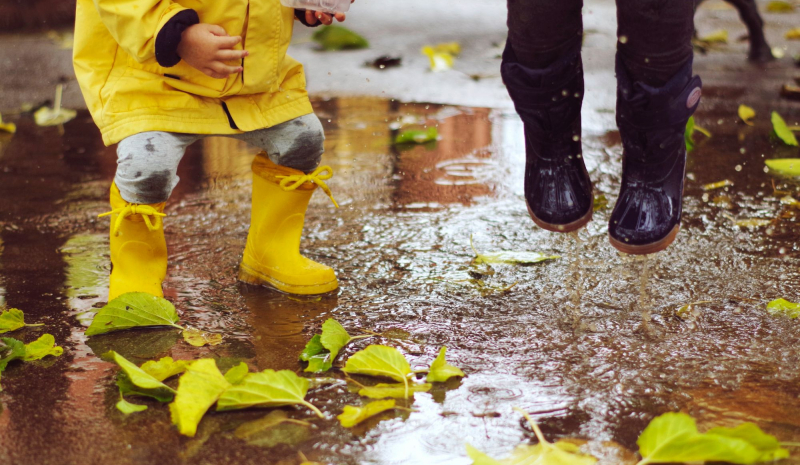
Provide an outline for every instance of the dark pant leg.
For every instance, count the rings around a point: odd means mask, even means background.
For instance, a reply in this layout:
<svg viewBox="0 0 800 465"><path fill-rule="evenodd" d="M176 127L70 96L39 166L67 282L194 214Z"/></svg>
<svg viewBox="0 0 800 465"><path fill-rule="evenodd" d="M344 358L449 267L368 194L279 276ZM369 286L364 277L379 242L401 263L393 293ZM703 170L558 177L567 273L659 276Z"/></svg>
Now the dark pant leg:
<svg viewBox="0 0 800 465"><path fill-rule="evenodd" d="M520 64L533 69L547 68L566 52L572 50L582 40L583 28L581 12L584 0L508 0L508 25L509 31L508 40Z"/></svg>
<svg viewBox="0 0 800 465"><path fill-rule="evenodd" d="M639 81L654 87L662 87L694 56L691 42L694 30L694 0L617 0L618 34L619 40L618 47L619 55L633 81Z"/></svg>

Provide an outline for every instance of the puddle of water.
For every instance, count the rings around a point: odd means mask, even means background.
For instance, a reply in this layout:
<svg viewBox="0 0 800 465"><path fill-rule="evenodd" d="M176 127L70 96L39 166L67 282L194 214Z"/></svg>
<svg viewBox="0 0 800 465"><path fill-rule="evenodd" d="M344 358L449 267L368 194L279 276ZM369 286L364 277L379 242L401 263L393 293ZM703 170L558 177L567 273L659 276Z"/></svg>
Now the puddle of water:
<svg viewBox="0 0 800 465"><path fill-rule="evenodd" d="M610 202L578 236L558 236L533 227L522 197L521 125L516 117L490 111L362 98L341 98L314 102L327 133L325 161L337 173L330 183L342 208L336 210L324 196L314 196L307 217L302 252L337 269L342 289L335 295L303 300L235 282L236 270L248 229L252 148L235 141L212 137L190 148L179 171L182 181L167 207L166 232L171 254L165 291L188 325L225 334L222 345L195 349L170 330L135 331L86 339L82 333L89 316L105 299L107 276L106 223L95 216L106 210L107 189L114 170L113 149L103 148L86 113L67 125L65 135L22 121L19 133L0 148L0 300L26 311L29 320L47 325L18 333L26 341L47 330L68 350L59 360L8 369L0 396L0 459L9 463L225 463L299 464L301 453L310 460L341 464L466 464L465 441L499 458L533 436L512 408L529 410L548 438L583 438L610 463L625 463L626 452L604 440L634 451L636 438L650 419L664 411L687 410L706 426L752 419L784 441L800 441L795 411L800 347L796 322L767 316L763 304L778 296L797 301L794 291L800 283L797 222L773 194L772 179L779 189L800 192L800 184L764 173L761 154L776 156L785 153L766 136L735 124L735 107L723 91L711 92L697 123L713 127L714 141L701 145L690 157L684 230L670 250L644 261L618 255L607 242L605 224L619 184L620 148L611 134L587 134L585 155L598 189ZM308 400L333 414L320 422L301 409L285 409L292 418L313 421L309 431L286 431L280 445L273 436L244 436L268 411L208 414L195 439L181 438L170 425L167 409L143 399L149 410L126 419L115 410L114 369L96 355L114 349L138 362L167 355L177 358L215 357L226 367L245 360L253 369L302 369L295 357L328 317L335 317L354 335L364 330L410 334L409 340L398 345L415 367L429 364L444 344L450 360L469 375L416 396L412 413L389 413L350 431L340 427L333 416L360 398L340 384L312 390ZM561 260L523 267L495 265L485 284L508 291L481 292L469 279L470 235L479 250L530 250L563 256ZM440 142L403 149L390 144L403 123L438 125ZM701 185L730 178L729 208L705 199ZM723 210L741 218L786 216L770 229L741 229L725 217ZM689 320L675 314L681 306L700 300ZM345 349L345 356L371 343L367 339ZM644 320L653 332L640 331Z"/></svg>

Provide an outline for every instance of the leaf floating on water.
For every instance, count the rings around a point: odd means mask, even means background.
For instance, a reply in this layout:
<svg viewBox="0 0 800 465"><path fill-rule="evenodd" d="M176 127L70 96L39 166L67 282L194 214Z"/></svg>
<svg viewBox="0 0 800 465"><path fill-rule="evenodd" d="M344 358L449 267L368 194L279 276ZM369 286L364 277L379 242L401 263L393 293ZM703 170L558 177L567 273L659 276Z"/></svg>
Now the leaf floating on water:
<svg viewBox="0 0 800 465"><path fill-rule="evenodd" d="M389 384L381 383L374 386L365 386L360 388L358 392L360 396L376 399L392 398L401 399L407 398L407 395L413 398L413 395L418 392L428 392L433 386L428 383L420 384L412 383L407 386L404 384Z"/></svg>
<svg viewBox="0 0 800 465"><path fill-rule="evenodd" d="M236 385L241 383L245 379L249 373L249 368L245 362L241 362L240 364L231 368L226 372L224 376L227 381L232 385Z"/></svg>
<svg viewBox="0 0 800 465"><path fill-rule="evenodd" d="M750 218L752 219L746 219L734 220L734 224L739 227L746 228L755 228L768 226L772 224L772 220L766 219Z"/></svg>
<svg viewBox="0 0 800 465"><path fill-rule="evenodd" d="M692 115L687 122L685 133L685 141L688 152L692 151L696 147L696 143L694 139L694 133L699 132L709 138L713 135L707 130L701 127L696 125L694 117Z"/></svg>
<svg viewBox="0 0 800 465"><path fill-rule="evenodd" d="M794 303L781 298L772 301L768 303L766 308L769 314L775 316L785 316L794 319L800 317L800 304Z"/></svg>
<svg viewBox="0 0 800 465"><path fill-rule="evenodd" d="M319 354L312 357L308 359L308 365L304 371L312 373L320 373L328 371L332 366L332 362L331 357L329 352L324 352L326 353Z"/></svg>
<svg viewBox="0 0 800 465"><path fill-rule="evenodd" d="M122 395L140 395L154 398L162 402L168 402L172 400L175 394L174 390L140 368L114 351L102 355L104 359L112 361L118 365L123 372L118 375L117 382L118 386Z"/></svg>
<svg viewBox="0 0 800 465"><path fill-rule="evenodd" d="M314 411L321 419L323 416L319 409L305 400L309 385L309 381L288 370L275 371L270 369L257 373L251 373L240 383L227 390L220 396L217 406L218 411L241 409L255 407L280 407L290 405L303 405Z"/></svg>
<svg viewBox="0 0 800 465"><path fill-rule="evenodd" d="M34 119L37 125L42 126L59 126L74 119L77 115L76 110L65 109L61 107L63 88L63 84L58 84L56 88L56 94L54 106L51 108L44 106L42 107L34 113Z"/></svg>
<svg viewBox="0 0 800 465"><path fill-rule="evenodd" d="M572 443L561 441L552 444L546 440L538 426L526 413L522 412L533 429L539 441L537 445L520 445L516 447L509 458L502 460L497 460L492 458L468 444L466 444L467 453L473 461L473 465L532 465L536 464L547 465L592 465L598 461L595 457L581 453L578 446Z"/></svg>
<svg viewBox="0 0 800 465"><path fill-rule="evenodd" d="M142 364L140 368L146 373L150 375L157 380L162 381L178 374L185 372L186 368L193 361L181 360L174 361L171 357L164 357L157 361L149 361Z"/></svg>
<svg viewBox="0 0 800 465"><path fill-rule="evenodd" d="M26 326L24 322L24 313L18 309L13 308L2 312L0 315L0 334L17 330Z"/></svg>
<svg viewBox="0 0 800 465"><path fill-rule="evenodd" d="M796 28L793 28L786 32L785 37L788 40L800 40L800 27Z"/></svg>
<svg viewBox="0 0 800 465"><path fill-rule="evenodd" d="M16 125L13 123L4 123L2 120L2 115L0 115L0 132L7 132L12 134L16 132Z"/></svg>
<svg viewBox="0 0 800 465"><path fill-rule="evenodd" d="M422 144L433 141L436 141L438 137L438 129L432 125L425 130L410 130L404 131L397 135L394 142L396 144Z"/></svg>
<svg viewBox="0 0 800 465"><path fill-rule="evenodd" d="M408 398L408 377L412 372L409 364L405 357L396 349L390 347L378 345L370 345L367 348L356 353L348 359L343 371L349 374L357 374L389 378L399 382L403 382L405 386L405 393L404 397Z"/></svg>
<svg viewBox="0 0 800 465"><path fill-rule="evenodd" d="M743 104L738 107L738 115L743 122L749 126L753 126L754 124L751 120L757 115L754 109Z"/></svg>
<svg viewBox="0 0 800 465"><path fill-rule="evenodd" d="M251 445L268 448L274 447L281 444L295 445L305 441L309 435L309 428L311 424L305 421L295 420L288 417L287 413L281 410L275 410L262 418L242 424L233 432L234 436L245 441Z"/></svg>
<svg viewBox="0 0 800 465"><path fill-rule="evenodd" d="M86 331L86 335L90 336L138 327L163 326L171 326L180 329L184 329L177 325L179 318L174 306L167 300L145 293L128 293L120 296L110 302L99 311Z"/></svg>
<svg viewBox="0 0 800 465"><path fill-rule="evenodd" d="M702 42L709 44L728 44L728 30L718 30L713 32L706 36L699 39Z"/></svg>
<svg viewBox="0 0 800 465"><path fill-rule="evenodd" d="M221 394L231 387L230 383L226 380L217 367L215 361L211 359L200 359L190 364L185 373L181 376L174 402L170 404L170 409L172 422L177 426L180 434L192 437L196 434L197 426L206 412L219 398Z"/></svg>
<svg viewBox="0 0 800 465"><path fill-rule="evenodd" d="M445 358L446 348L444 345L440 350L439 354L430 366L426 379L429 382L444 382L454 376L463 377L466 376L461 369L447 363Z"/></svg>
<svg viewBox="0 0 800 465"><path fill-rule="evenodd" d="M47 356L53 356L57 357L63 355L63 348L55 345L55 338L50 334L45 334L35 341L25 345L25 355L23 358L24 361L30 361L39 360Z"/></svg>
<svg viewBox="0 0 800 465"><path fill-rule="evenodd" d="M11 361L24 358L26 353L25 344L17 339L11 338L0 338L0 373L4 370Z"/></svg>
<svg viewBox="0 0 800 465"><path fill-rule="evenodd" d="M337 418L342 426L346 428L351 428L369 418L381 413L395 408L396 404L396 400L377 400L369 403L362 407L358 407L347 405L343 407L343 413L337 416Z"/></svg>
<svg viewBox="0 0 800 465"><path fill-rule="evenodd" d="M726 180L721 181L708 184L702 186L703 191L708 191L732 186L734 185L732 181L726 179Z"/></svg>
<svg viewBox="0 0 800 465"><path fill-rule="evenodd" d="M710 430L705 434L736 438L746 441L756 448L761 454L757 461L760 462L770 462L789 457L788 451L781 448L780 442L774 436L764 433L755 423L746 422L734 428L716 427Z"/></svg>
<svg viewBox="0 0 800 465"><path fill-rule="evenodd" d="M356 49L363 49L369 47L369 42L362 36L342 26L334 25L324 26L315 32L312 36L312 40L320 44L323 49L327 51L334 51Z"/></svg>
<svg viewBox="0 0 800 465"><path fill-rule="evenodd" d="M547 255L536 252L520 252L508 251L492 252L484 254L479 253L475 248L472 241L472 237L470 235L470 245L476 256L471 263L476 264L500 264L523 265L528 265L561 258L560 256Z"/></svg>
<svg viewBox="0 0 800 465"><path fill-rule="evenodd" d="M765 160L765 163L770 170L785 176L795 177L800 176L800 158L787 158L785 159L779 159Z"/></svg>
<svg viewBox="0 0 800 465"><path fill-rule="evenodd" d="M786 1L777 0L773 0L768 3L766 8L767 12L774 13L790 13L794 11L795 7L793 4Z"/></svg>
<svg viewBox="0 0 800 465"><path fill-rule="evenodd" d="M146 410L149 408L145 405L133 404L129 402L124 399L120 399L115 405L118 410L127 416L128 415Z"/></svg>
<svg viewBox="0 0 800 465"><path fill-rule="evenodd" d="M321 334L316 334L312 338L306 345L298 358L302 361L309 361L310 358L323 352L325 349L321 341Z"/></svg>
<svg viewBox="0 0 800 465"><path fill-rule="evenodd" d="M773 126L774 131L778 138L783 141L786 145L793 146L798 146L798 142L795 136L791 130L790 130L785 121L778 113L773 111L772 114L771 119Z"/></svg>
<svg viewBox="0 0 800 465"><path fill-rule="evenodd" d="M604 194L599 194L594 196L593 205L593 211L595 212L606 209L608 206L608 200Z"/></svg>
<svg viewBox="0 0 800 465"><path fill-rule="evenodd" d="M183 332L183 337L186 342L195 347L202 347L206 345L217 345L221 344L223 338L221 334L205 332L194 328L186 328Z"/></svg>
<svg viewBox="0 0 800 465"><path fill-rule="evenodd" d="M426 55L429 59L431 71L436 72L446 71L452 69L454 65L455 59L454 55L446 51L437 51L435 47L429 46L424 46L421 51L422 54Z"/></svg>
<svg viewBox="0 0 800 465"><path fill-rule="evenodd" d="M322 333L320 339L322 346L330 352L330 358L331 362L335 359L341 349L347 345L352 339L342 325L332 318L330 318L322 324Z"/></svg>
<svg viewBox="0 0 800 465"><path fill-rule="evenodd" d="M717 434L708 433L704 434L698 432L694 419L683 413L667 413L652 420L636 442L640 448L639 452L643 458L637 465L653 463L692 462L729 462L737 464L750 464L762 461L788 457L788 451L781 449L775 442L775 447L764 449L769 443L762 431L756 432L749 427L733 430L717 429Z"/></svg>

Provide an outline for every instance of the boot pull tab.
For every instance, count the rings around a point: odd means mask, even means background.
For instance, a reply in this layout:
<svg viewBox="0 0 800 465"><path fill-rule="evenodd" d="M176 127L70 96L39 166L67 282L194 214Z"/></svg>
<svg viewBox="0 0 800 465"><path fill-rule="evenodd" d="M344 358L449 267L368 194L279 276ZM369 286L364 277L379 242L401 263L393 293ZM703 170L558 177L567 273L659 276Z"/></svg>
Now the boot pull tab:
<svg viewBox="0 0 800 465"><path fill-rule="evenodd" d="M141 215L147 227L151 232L159 229L161 225L161 218L167 215L160 212L150 205L136 204L128 204L124 207L121 207L105 213L98 215L98 217L104 217L114 214L118 215L112 229L112 233L115 237L119 236L119 232L123 220L134 215Z"/></svg>
<svg viewBox="0 0 800 465"><path fill-rule="evenodd" d="M288 191L295 190L307 182L311 182L319 186L328 196L336 207L340 207L334 198L330 189L324 181L333 178L333 171L330 166L325 165L319 167L310 174L283 176L277 176L278 179L281 179L279 185L283 190Z"/></svg>

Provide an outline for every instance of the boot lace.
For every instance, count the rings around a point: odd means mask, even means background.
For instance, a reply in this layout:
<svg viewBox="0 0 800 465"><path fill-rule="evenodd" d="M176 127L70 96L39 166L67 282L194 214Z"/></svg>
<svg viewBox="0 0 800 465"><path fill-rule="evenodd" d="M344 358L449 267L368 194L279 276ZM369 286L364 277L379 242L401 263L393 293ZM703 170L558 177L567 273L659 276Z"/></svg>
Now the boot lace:
<svg viewBox="0 0 800 465"><path fill-rule="evenodd" d="M127 204L126 206L114 209L109 212L101 214L97 217L103 217L115 214L119 214L112 228L112 233L115 237L118 236L123 220L134 215L141 215L148 229L152 232L160 228L162 223L161 218L167 215L160 212L150 205L134 204Z"/></svg>
<svg viewBox="0 0 800 465"><path fill-rule="evenodd" d="M324 181L330 179L333 175L333 169L329 166L325 165L317 168L316 170L309 174L284 176L277 176L278 179L281 179L279 186L286 191L290 191L295 190L305 183L310 182L317 184L331 200L338 209L340 207L334 198L330 189Z"/></svg>

